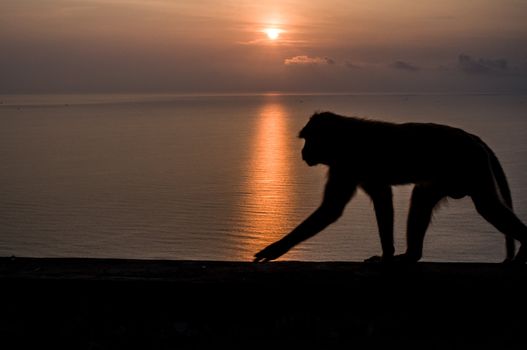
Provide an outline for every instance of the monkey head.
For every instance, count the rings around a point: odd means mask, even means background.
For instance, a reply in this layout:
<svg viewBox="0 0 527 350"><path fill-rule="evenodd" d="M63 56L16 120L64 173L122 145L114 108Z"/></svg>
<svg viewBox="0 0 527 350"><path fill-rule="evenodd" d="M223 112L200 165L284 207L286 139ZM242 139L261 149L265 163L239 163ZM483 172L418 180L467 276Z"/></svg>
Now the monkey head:
<svg viewBox="0 0 527 350"><path fill-rule="evenodd" d="M299 133L299 138L304 139L305 143L302 152L302 159L310 166L314 166L319 164L330 165L334 159L336 142L335 137L338 133L338 130L335 130L335 120L338 116L329 112L324 112L322 113L316 113L311 117L309 121Z"/></svg>

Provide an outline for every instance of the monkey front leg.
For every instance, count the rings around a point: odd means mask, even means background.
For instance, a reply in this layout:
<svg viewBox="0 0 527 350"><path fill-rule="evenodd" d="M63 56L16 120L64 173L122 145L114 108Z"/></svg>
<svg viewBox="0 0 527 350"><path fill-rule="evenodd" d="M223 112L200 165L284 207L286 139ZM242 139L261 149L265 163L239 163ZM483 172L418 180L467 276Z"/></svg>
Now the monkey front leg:
<svg viewBox="0 0 527 350"><path fill-rule="evenodd" d="M373 201L378 227L382 250L382 256L373 256L365 260L367 262L384 262L392 260L394 253L393 230L394 213L393 206L393 196L391 186L387 185L367 184L361 186Z"/></svg>
<svg viewBox="0 0 527 350"><path fill-rule="evenodd" d="M331 208L323 204L305 220L290 233L281 239L268 246L259 252L255 254L254 262L265 262L277 259L278 258L286 253L292 248L301 242L315 235L340 217L342 211L337 208Z"/></svg>
<svg viewBox="0 0 527 350"><path fill-rule="evenodd" d="M316 210L290 233L283 238L267 247L255 254L254 262L265 262L276 259L284 254L297 244L317 234L340 217L346 205L355 193L356 187L356 183L349 180L348 174L344 173L337 169L330 169L328 179L325 188L323 200L318 209Z"/></svg>

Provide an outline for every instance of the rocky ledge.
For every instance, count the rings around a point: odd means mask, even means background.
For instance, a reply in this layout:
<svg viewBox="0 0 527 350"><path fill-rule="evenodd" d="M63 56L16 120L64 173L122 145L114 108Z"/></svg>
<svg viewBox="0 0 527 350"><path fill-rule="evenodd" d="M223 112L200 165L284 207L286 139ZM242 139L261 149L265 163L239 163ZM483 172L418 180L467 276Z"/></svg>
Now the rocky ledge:
<svg viewBox="0 0 527 350"><path fill-rule="evenodd" d="M0 258L1 307L0 318L0 348L18 348L123 349L252 348L372 348L389 346L434 349L451 349L481 346L505 349L524 349L527 343L527 282L527 267L509 267L499 264L451 263L421 263L413 265L388 265L351 262L278 262L262 264L240 262L85 259Z"/></svg>

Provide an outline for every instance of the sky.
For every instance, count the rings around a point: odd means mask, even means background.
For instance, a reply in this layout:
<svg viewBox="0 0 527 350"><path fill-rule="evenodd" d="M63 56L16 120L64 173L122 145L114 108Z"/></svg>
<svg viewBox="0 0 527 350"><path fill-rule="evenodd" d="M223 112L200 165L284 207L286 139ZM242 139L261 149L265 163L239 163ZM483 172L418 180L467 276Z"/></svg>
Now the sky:
<svg viewBox="0 0 527 350"><path fill-rule="evenodd" d="M0 0L0 93L117 93L170 92L193 93L226 92L430 92L527 92L527 0L419 0L315 0L255 1L177 0ZM271 40L265 32L271 27L279 32L278 38Z"/></svg>

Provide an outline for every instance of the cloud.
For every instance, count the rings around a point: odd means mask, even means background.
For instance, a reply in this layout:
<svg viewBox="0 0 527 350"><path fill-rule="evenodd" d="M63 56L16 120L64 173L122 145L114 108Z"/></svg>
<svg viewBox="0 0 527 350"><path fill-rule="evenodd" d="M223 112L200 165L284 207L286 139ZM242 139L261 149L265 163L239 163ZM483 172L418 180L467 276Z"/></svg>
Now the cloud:
<svg viewBox="0 0 527 350"><path fill-rule="evenodd" d="M407 62L398 60L390 64L390 66L391 68L401 70L414 72L419 70L421 69L417 66Z"/></svg>
<svg viewBox="0 0 527 350"><path fill-rule="evenodd" d="M477 61L470 56L465 54L460 54L458 57L458 68L462 71L468 74L490 74L503 73L507 72L509 68L507 60L502 58L500 59L489 59L479 58Z"/></svg>
<svg viewBox="0 0 527 350"><path fill-rule="evenodd" d="M350 61L352 60L347 60L344 62L344 66L347 68L352 69L358 69L362 68L361 65L357 64L357 63Z"/></svg>
<svg viewBox="0 0 527 350"><path fill-rule="evenodd" d="M328 57L324 57L324 60L325 58L327 64L333 65L335 64L335 60L332 60L334 59Z"/></svg>
<svg viewBox="0 0 527 350"><path fill-rule="evenodd" d="M334 59L327 57L312 57L305 55L301 55L299 56L295 56L290 58L286 58L284 61L285 66L286 65L297 65L301 66L312 65L333 65L336 63Z"/></svg>

